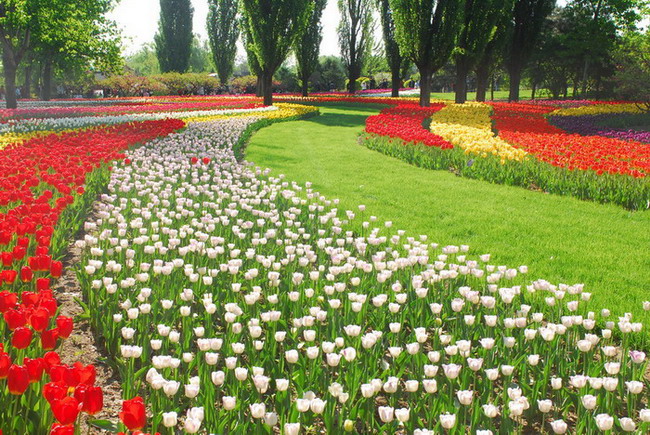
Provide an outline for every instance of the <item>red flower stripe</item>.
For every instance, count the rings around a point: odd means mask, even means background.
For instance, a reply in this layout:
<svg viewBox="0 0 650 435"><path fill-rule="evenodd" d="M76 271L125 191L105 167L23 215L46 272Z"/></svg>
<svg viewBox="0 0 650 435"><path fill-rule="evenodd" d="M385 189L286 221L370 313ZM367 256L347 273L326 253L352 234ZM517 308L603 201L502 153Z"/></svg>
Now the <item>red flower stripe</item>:
<svg viewBox="0 0 650 435"><path fill-rule="evenodd" d="M600 174L605 173L629 175L638 178L642 178L650 174L650 147L640 142L622 140L597 136L582 136L575 134L569 134L549 123L545 115L554 110L553 106L498 103L493 103L495 126L502 138L516 146L532 154L539 160L571 170L592 170Z"/></svg>

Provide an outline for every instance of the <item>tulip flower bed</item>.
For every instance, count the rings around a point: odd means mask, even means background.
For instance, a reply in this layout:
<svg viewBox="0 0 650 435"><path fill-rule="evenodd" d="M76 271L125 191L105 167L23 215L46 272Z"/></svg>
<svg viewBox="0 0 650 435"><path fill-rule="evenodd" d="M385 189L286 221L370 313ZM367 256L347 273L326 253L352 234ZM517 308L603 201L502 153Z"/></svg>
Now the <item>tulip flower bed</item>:
<svg viewBox="0 0 650 435"><path fill-rule="evenodd" d="M603 127L602 125L606 120L611 119L612 115L584 115L582 116L554 116L550 117L550 122L554 125L570 133L576 133L585 136L601 136L608 137L625 141L640 142L650 144L650 131L640 131L629 129Z"/></svg>
<svg viewBox="0 0 650 435"><path fill-rule="evenodd" d="M492 130L491 107L482 103L467 103L462 105L449 105L433 115L430 126L432 133L440 136L466 153L482 157L493 155L499 157L502 162L509 160L522 161L527 153L514 147L498 137Z"/></svg>
<svg viewBox="0 0 650 435"><path fill-rule="evenodd" d="M0 123L6 123L10 120L29 119L94 116L103 115L120 115L136 113L177 112L205 110L214 110L230 108L247 109L261 107L261 103L254 101L250 98L212 98L201 101L180 101L160 102L156 100L149 100L145 102L99 106L56 107L5 109L0 109Z"/></svg>
<svg viewBox="0 0 650 435"><path fill-rule="evenodd" d="M54 351L59 341L67 339L72 332L73 319L58 314L58 304L51 289L52 282L62 275L62 263L56 259L65 247L65 240L80 226L84 204L90 203L86 190L96 193L108 176L107 169L95 170L106 163L122 157L121 152L132 145L165 135L184 126L183 121L165 120L121 125L31 139L21 145L12 145L0 153L0 240L3 269L1 273L0 310L3 316L0 325L0 428L7 433L46 433L52 423L52 433L70 433L80 413L94 415L102 409L102 387L95 384L95 367L78 364L71 366L62 364L59 354Z"/></svg>
<svg viewBox="0 0 650 435"><path fill-rule="evenodd" d="M547 106L526 107L523 111L520 104L493 103L495 113L493 118L500 137L534 155L537 159L569 170L594 171L598 174L608 173L643 178L650 172L650 147L643 143L596 136L571 135L550 124L544 114L549 112L551 108ZM588 106L574 109L564 109L565 113L571 111L593 109L598 106ZM617 109L617 105L605 105L605 108Z"/></svg>
<svg viewBox="0 0 650 435"><path fill-rule="evenodd" d="M446 104L437 103L425 108L413 103L403 103L396 106L385 109L378 115L369 117L366 122L366 132L388 137L401 139L406 142L417 142L422 143L428 146L444 149L450 149L454 146L440 136L433 134L429 130L424 127L423 123L430 118L435 113L444 108Z"/></svg>
<svg viewBox="0 0 650 435"><path fill-rule="evenodd" d="M589 311L590 293L580 285L554 285L542 280L530 281L525 265L515 268L492 264L489 255L470 255L468 246L439 246L423 237L410 237L358 211L343 210L310 188L268 176L267 172L238 161L234 151L257 118L239 118L190 124L187 129L126 153L126 159L113 169L107 192L96 205L97 214L85 223L86 235L76 243L84 252L78 274L95 330L100 330L121 371L125 401L121 421L130 430L197 433L300 433L304 431L379 433L467 433L510 433L518 431L589 432L609 429L647 432L650 427L645 354L628 345L642 327L631 318Z"/></svg>
<svg viewBox="0 0 650 435"><path fill-rule="evenodd" d="M33 119L27 119L11 120L4 124L0 124L0 134L25 133L40 131L56 131L70 129L76 129L93 126L123 124L121 123L155 120L171 119L178 118L191 118L215 116L220 115L232 115L240 113L248 113L252 111L263 112L278 110L273 106L250 109L229 109L207 110L194 110L179 112L172 111L151 113L137 113L118 115L109 115L74 117Z"/></svg>

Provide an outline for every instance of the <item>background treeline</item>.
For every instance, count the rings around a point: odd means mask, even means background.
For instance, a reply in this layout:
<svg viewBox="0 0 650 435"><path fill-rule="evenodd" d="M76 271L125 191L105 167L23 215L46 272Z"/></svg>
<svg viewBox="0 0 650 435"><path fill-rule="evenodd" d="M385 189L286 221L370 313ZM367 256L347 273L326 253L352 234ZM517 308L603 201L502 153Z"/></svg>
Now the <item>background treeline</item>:
<svg viewBox="0 0 650 435"><path fill-rule="evenodd" d="M8 108L16 104L12 96L49 98L99 93L108 96L232 93L258 93L270 104L272 92L296 92L357 91L361 89L390 88L395 96L401 87L422 87L421 104L428 105L430 92L456 92L456 102L464 102L469 96L478 100L503 96L518 101L520 89L527 89L526 96L549 96L555 98L613 98L650 99L650 33L641 27L648 25L648 0L570 0L559 3L553 0L336 0L341 18L337 29L340 56L321 56L322 14L328 0L210 0L206 27L209 37L205 42L192 33L193 11L190 0L160 0L159 29L153 41L125 58L120 56L121 39L114 23L105 16L116 0L25 0L21 2L0 2L0 38L2 43L4 87Z"/></svg>

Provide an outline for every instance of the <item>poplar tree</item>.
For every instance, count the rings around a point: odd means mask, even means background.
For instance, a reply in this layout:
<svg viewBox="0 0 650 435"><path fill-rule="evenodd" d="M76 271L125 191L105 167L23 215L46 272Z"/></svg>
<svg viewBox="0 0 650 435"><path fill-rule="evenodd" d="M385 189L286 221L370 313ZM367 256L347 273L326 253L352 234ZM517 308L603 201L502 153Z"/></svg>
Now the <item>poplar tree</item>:
<svg viewBox="0 0 650 435"><path fill-rule="evenodd" d="M463 17L461 21L462 27L455 52L456 75L455 92L455 102L461 104L467 100L467 78L470 71L475 68L483 56L491 40L498 30L497 25L503 17L511 15L513 0L466 0Z"/></svg>
<svg viewBox="0 0 650 435"><path fill-rule="evenodd" d="M377 0L384 42L386 58L391 72L391 97L399 97L399 90L402 84L402 71L408 65L408 60L403 57L396 39L395 28L395 22L389 0Z"/></svg>
<svg viewBox="0 0 650 435"><path fill-rule="evenodd" d="M522 72L537 44L545 21L555 6L557 0L515 0L513 16L511 23L510 33L506 47L505 60L510 79L509 101L518 101Z"/></svg>
<svg viewBox="0 0 650 435"><path fill-rule="evenodd" d="M274 74L286 58L297 37L301 34L312 7L312 1L304 0L242 0L242 9L249 34L247 35L251 50L257 60L261 71L264 105L272 105L272 79Z"/></svg>
<svg viewBox="0 0 650 435"><path fill-rule="evenodd" d="M402 53L416 65L420 73L420 105L426 107L430 105L430 96L433 73L443 67L449 59L457 41L465 0L389 0L393 13L398 44Z"/></svg>
<svg viewBox="0 0 650 435"><path fill-rule="evenodd" d="M293 49L297 62L297 71L301 83L302 96L308 96L309 80L311 76L318 66L319 59L320 45L322 41L322 30L321 19L323 11L327 3L327 0L314 0L313 8L307 19L307 23L301 35L297 38Z"/></svg>
<svg viewBox="0 0 650 435"><path fill-rule="evenodd" d="M210 45L214 62L220 81L222 85L227 85L228 81L232 75L237 49L236 43L240 33L240 29L237 16L239 4L238 0L209 0L209 9L207 21L207 27Z"/></svg>
<svg viewBox="0 0 650 435"><path fill-rule="evenodd" d="M192 28L193 10L190 0L160 0L160 7L161 7L158 32L155 36L156 53L160 66L161 72L176 72L183 73L188 70L193 38Z"/></svg>
<svg viewBox="0 0 650 435"><path fill-rule="evenodd" d="M365 63L371 53L372 48L374 24L372 14L372 7L371 0L339 0L338 5L341 15L341 20L337 30L341 52L348 75L348 93L353 94L356 90L357 80L361 77L361 73Z"/></svg>

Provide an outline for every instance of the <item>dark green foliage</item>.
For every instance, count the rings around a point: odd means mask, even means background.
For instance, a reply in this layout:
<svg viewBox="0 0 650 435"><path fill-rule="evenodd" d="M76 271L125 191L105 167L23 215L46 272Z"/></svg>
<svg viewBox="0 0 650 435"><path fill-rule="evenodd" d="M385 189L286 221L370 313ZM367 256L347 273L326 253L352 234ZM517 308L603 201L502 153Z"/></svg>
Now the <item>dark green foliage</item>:
<svg viewBox="0 0 650 435"><path fill-rule="evenodd" d="M498 31L497 25L506 16L510 16L512 12L513 0L466 0L465 9L461 23L462 27L455 52L456 74L456 103L464 103L467 98L467 77L469 72L474 69L483 56L490 42Z"/></svg>
<svg viewBox="0 0 650 435"><path fill-rule="evenodd" d="M160 0L160 6L161 8L158 33L155 36L156 52L162 72L174 72L185 73L189 68L189 63L193 38L192 27L193 10L190 0Z"/></svg>
<svg viewBox="0 0 650 435"><path fill-rule="evenodd" d="M425 106L430 106L431 80L433 73L445 65L449 59L457 41L460 29L460 22L465 4L465 0L390 0L390 5L393 11L397 40L403 55L408 57L418 68L421 78L420 105Z"/></svg>
<svg viewBox="0 0 650 435"><path fill-rule="evenodd" d="M384 42L386 57L391 74L392 88L391 97L399 97L399 90L401 86L403 76L402 72L408 69L410 62L401 54L396 37L395 22L389 0L377 0Z"/></svg>
<svg viewBox="0 0 650 435"><path fill-rule="evenodd" d="M327 0L315 0L310 14L307 20L307 24L301 34L296 40L293 49L297 62L297 72L299 80L301 81L302 95L307 97L308 93L309 80L318 65L320 46L322 39L322 30L321 19L323 11L327 3Z"/></svg>
<svg viewBox="0 0 650 435"><path fill-rule="evenodd" d="M239 0L209 0L209 11L207 21L207 27L214 63L222 85L226 85L232 75L234 67L234 63L237 50L236 43L240 33L240 29L237 16Z"/></svg>
<svg viewBox="0 0 650 435"><path fill-rule="evenodd" d="M506 66L510 77L510 90L509 101L519 101L519 90L521 82L522 72L528 62L531 54L539 43L539 39L545 22L555 6L557 0L516 0L514 7L513 18L511 22L510 34L506 48L505 59Z"/></svg>
<svg viewBox="0 0 650 435"><path fill-rule="evenodd" d="M356 91L356 87L357 81L361 76L362 71L372 51L374 24L372 16L371 0L338 0L338 5L341 16L341 20L337 29L339 41L342 57L348 73L348 92L352 94Z"/></svg>
<svg viewBox="0 0 650 435"><path fill-rule="evenodd" d="M297 37L301 34L312 7L312 2L305 0L242 0L242 8L245 22L244 26L249 55L254 55L261 71L264 105L272 105L272 79L275 72L285 60ZM254 66L249 62L252 71Z"/></svg>

